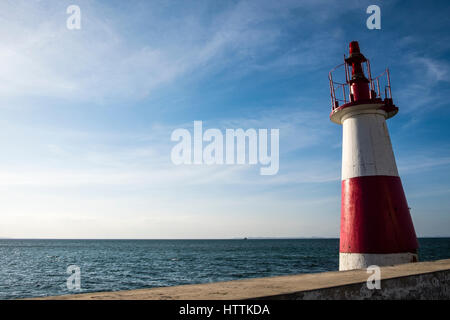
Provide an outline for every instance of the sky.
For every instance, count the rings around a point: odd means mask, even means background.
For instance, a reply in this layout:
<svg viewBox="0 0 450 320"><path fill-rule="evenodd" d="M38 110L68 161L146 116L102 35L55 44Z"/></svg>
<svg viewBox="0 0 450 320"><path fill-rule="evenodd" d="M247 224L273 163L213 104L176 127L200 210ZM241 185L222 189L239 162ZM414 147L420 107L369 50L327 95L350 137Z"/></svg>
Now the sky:
<svg viewBox="0 0 450 320"><path fill-rule="evenodd" d="M0 1L0 238L109 238L144 239L266 237L338 237L340 218L340 177L342 127L329 121L330 105L328 71L342 62L350 41L358 40L363 53L371 60L373 76L390 68L394 103L400 108L398 115L387 121L400 174L418 237L450 235L450 19L450 7L446 1L333 1L329 0L231 1L113 1L66 1ZM279 172L275 175L259 175L260 165L175 165L171 160L171 133L178 128L193 130L193 121L202 121L204 129L249 128L279 128ZM381 7L381 30L368 30L366 8L373 3ZM81 11L81 30L67 29L67 6L77 4Z"/></svg>

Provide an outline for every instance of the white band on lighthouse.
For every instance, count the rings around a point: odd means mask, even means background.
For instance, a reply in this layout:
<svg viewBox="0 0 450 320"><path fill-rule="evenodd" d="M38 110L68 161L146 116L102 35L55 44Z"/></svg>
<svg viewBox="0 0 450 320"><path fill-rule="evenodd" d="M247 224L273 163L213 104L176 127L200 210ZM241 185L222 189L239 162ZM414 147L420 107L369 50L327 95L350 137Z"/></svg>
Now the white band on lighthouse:
<svg viewBox="0 0 450 320"><path fill-rule="evenodd" d="M392 265L408 263L414 262L418 260L417 254L407 252L407 253L378 254L356 253L339 253L339 271L349 270L367 267L371 265L385 266Z"/></svg>
<svg viewBox="0 0 450 320"><path fill-rule="evenodd" d="M398 172L392 147L383 111L374 110L369 113L348 114L343 121L342 181L343 180L355 177L380 175L387 176L398 176Z"/></svg>

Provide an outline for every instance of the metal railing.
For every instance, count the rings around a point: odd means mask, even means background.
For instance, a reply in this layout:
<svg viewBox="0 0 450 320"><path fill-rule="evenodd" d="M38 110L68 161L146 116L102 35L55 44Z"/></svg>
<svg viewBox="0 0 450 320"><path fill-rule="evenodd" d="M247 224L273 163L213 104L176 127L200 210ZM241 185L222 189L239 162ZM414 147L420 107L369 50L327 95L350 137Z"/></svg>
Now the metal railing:
<svg viewBox="0 0 450 320"><path fill-rule="evenodd" d="M330 71L328 76L329 80L331 100L332 110L336 109L341 105L352 102L351 92L349 82L350 78L349 67L347 63L344 63L337 66ZM375 99L378 98L383 100L388 99L392 99L391 87L389 69L386 69L383 73L372 79L369 59L364 64L367 72L371 94L371 99ZM345 79L345 83L338 82L333 80L333 72L342 67L344 65ZM386 83L382 83L384 79ZM381 84L380 86L380 80L382 80Z"/></svg>
<svg viewBox="0 0 450 320"><path fill-rule="evenodd" d="M390 80L390 75L388 67L387 69L386 67L385 71L375 78L374 79L370 79L371 86L371 90L375 91L376 93L376 97L383 98L380 83L380 78L381 80L384 75L386 78L386 83L384 86L384 99L392 99L391 85ZM375 83L376 85L376 92L375 89Z"/></svg>

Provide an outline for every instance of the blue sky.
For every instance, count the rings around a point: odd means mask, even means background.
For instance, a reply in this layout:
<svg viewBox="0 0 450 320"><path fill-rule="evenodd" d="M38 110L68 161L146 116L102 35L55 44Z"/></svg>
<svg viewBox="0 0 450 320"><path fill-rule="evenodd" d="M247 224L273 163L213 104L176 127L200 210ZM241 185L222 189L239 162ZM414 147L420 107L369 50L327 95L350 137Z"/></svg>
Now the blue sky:
<svg viewBox="0 0 450 320"><path fill-rule="evenodd" d="M450 85L450 9L446 1L433 1L432 5L419 1L248 1L209 1L2 1L0 5L0 165L0 237L37 238L218 238L261 236L268 237L339 237L340 203L341 127L329 122L330 102L327 76L330 69L341 62L351 40L358 40L362 51L371 60L373 75L390 67L394 102L400 109L399 114L388 122L397 162L418 236L450 236ZM176 166L170 161L171 133L176 128L193 129L193 120L202 120L204 128L280 128L280 171L274 176L259 176L259 165ZM81 7L81 30L68 30L66 8L74 2ZM381 7L381 30L368 30L366 8L373 3Z"/></svg>

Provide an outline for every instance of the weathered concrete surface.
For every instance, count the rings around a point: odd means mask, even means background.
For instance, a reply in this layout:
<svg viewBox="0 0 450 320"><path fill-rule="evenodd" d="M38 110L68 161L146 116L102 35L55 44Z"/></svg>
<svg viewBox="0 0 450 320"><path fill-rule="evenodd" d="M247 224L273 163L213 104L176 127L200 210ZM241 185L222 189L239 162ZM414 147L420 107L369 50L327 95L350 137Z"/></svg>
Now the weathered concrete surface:
<svg viewBox="0 0 450 320"><path fill-rule="evenodd" d="M109 299L120 300L125 299L129 300L144 299L154 300L169 299L196 300L217 299L227 299L231 300L244 299L281 299L285 300L300 299L450 299L450 259L428 262L414 263L383 267L381 269L381 290L369 290L366 285L369 275L365 269L347 271L272 277L203 284L109 292L101 292L49 297L36 299L55 299L102 300Z"/></svg>

